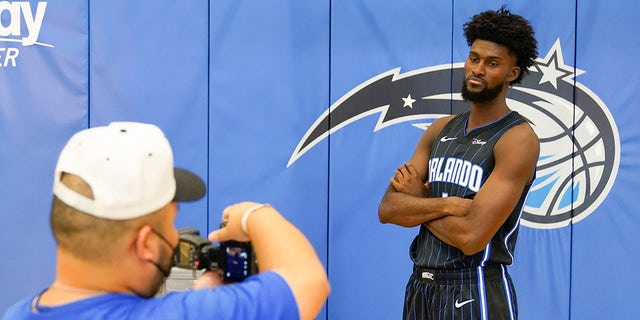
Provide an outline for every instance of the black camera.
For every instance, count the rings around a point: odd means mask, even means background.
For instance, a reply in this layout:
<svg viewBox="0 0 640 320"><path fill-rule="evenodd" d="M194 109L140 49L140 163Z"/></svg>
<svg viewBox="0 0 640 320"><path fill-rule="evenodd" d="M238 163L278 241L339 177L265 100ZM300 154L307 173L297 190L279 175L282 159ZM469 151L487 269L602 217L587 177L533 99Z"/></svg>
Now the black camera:
<svg viewBox="0 0 640 320"><path fill-rule="evenodd" d="M207 239L200 236L198 230L194 228L184 228L179 230L179 242L173 260L174 266L185 269L196 270L206 269L215 271L222 270L224 283L242 282L245 278L258 272L257 263L253 249L250 242L245 242L229 241L221 242L219 246L214 245Z"/></svg>

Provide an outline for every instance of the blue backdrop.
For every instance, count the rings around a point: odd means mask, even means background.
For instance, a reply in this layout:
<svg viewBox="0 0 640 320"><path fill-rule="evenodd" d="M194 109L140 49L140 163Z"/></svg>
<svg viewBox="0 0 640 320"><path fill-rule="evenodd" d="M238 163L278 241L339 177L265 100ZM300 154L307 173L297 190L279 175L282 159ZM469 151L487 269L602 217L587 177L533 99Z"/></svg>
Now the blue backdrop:
<svg viewBox="0 0 640 320"><path fill-rule="evenodd" d="M147 121L161 126L174 147L176 165L192 169L206 179L209 190L206 200L182 206L177 227L194 226L206 233L219 224L222 208L237 201L252 200L272 203L310 238L328 271L333 291L319 319L401 319L404 286L411 270L407 248L418 229L379 224L376 209L395 167L410 157L421 133L435 118L460 111L449 101L459 99L461 67L468 51L461 25L477 12L499 8L505 1L321 0L235 1L110 1L70 0L60 1L0 1L0 202L3 206L0 240L5 257L0 265L0 310L46 287L54 279L55 249L48 222L53 170L58 153L72 132L115 121ZM512 273L517 288L521 319L635 319L632 309L638 294L640 255L634 245L640 238L637 189L640 128L633 117L640 85L631 68L640 43L634 32L640 29L640 4L631 0L618 1L615 6L595 0L563 0L538 2L506 1L511 11L527 17L535 27L540 57L523 83L510 89L509 105L531 119L542 142L537 179L525 208Z"/></svg>

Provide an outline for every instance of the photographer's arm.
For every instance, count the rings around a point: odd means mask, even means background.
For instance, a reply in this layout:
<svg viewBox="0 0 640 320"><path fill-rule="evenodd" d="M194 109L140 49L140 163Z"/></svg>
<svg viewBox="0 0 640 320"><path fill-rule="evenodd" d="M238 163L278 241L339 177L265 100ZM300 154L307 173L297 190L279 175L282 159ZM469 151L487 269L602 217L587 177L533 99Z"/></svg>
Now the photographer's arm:
<svg viewBox="0 0 640 320"><path fill-rule="evenodd" d="M283 277L291 289L296 300L300 314L301 319L312 319L319 313L329 294L330 288L326 272L313 247L304 234L288 221L276 210L269 206L260 207L248 216L246 223L248 235L242 230L241 223L242 217L247 210L258 204L250 202L243 202L226 208L222 218L228 220L227 226L210 234L209 239L215 241L235 240L240 241L251 241L259 261L261 272L268 271L274 271Z"/></svg>

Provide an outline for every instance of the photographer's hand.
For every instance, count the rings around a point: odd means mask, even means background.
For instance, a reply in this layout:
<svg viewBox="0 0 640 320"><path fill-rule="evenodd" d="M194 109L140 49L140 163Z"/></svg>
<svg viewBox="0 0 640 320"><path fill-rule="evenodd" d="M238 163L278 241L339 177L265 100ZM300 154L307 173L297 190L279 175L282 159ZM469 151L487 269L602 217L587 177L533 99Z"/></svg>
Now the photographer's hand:
<svg viewBox="0 0 640 320"><path fill-rule="evenodd" d="M225 226L209 234L209 240L220 242L229 240L244 241L251 241L259 264L260 273L268 271L277 273L286 281L296 300L301 320L314 319L324 304L329 293L330 289L326 272L313 247L304 234L272 207L253 202L243 202L227 207L223 212L222 219L227 222Z"/></svg>
<svg viewBox="0 0 640 320"><path fill-rule="evenodd" d="M222 214L222 220L224 225L221 229L211 232L208 237L210 241L223 242L223 241L234 240L242 242L250 241L248 233L243 230L242 223L243 216L253 213L247 213L253 208L261 206L261 204L253 202L240 202L242 203L235 204L225 208ZM257 208L252 211L258 210ZM244 219L247 220L248 216Z"/></svg>

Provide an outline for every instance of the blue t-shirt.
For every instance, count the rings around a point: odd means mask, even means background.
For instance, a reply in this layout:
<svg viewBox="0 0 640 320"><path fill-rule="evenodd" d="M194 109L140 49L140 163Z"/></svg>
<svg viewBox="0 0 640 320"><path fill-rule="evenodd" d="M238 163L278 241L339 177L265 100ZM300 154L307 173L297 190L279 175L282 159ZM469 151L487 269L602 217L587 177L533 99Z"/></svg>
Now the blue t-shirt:
<svg viewBox="0 0 640 320"><path fill-rule="evenodd" d="M2 320L31 319L35 320L56 319L138 319L143 320L156 319L160 320L217 319L300 319L295 299L290 289L282 277L274 272L265 272L248 278L244 282L237 284L217 287L213 289L194 290L171 292L161 297L145 299L131 294L106 294L54 307L42 306L36 306L34 311L31 306L36 302L39 295L25 299L8 309Z"/></svg>

